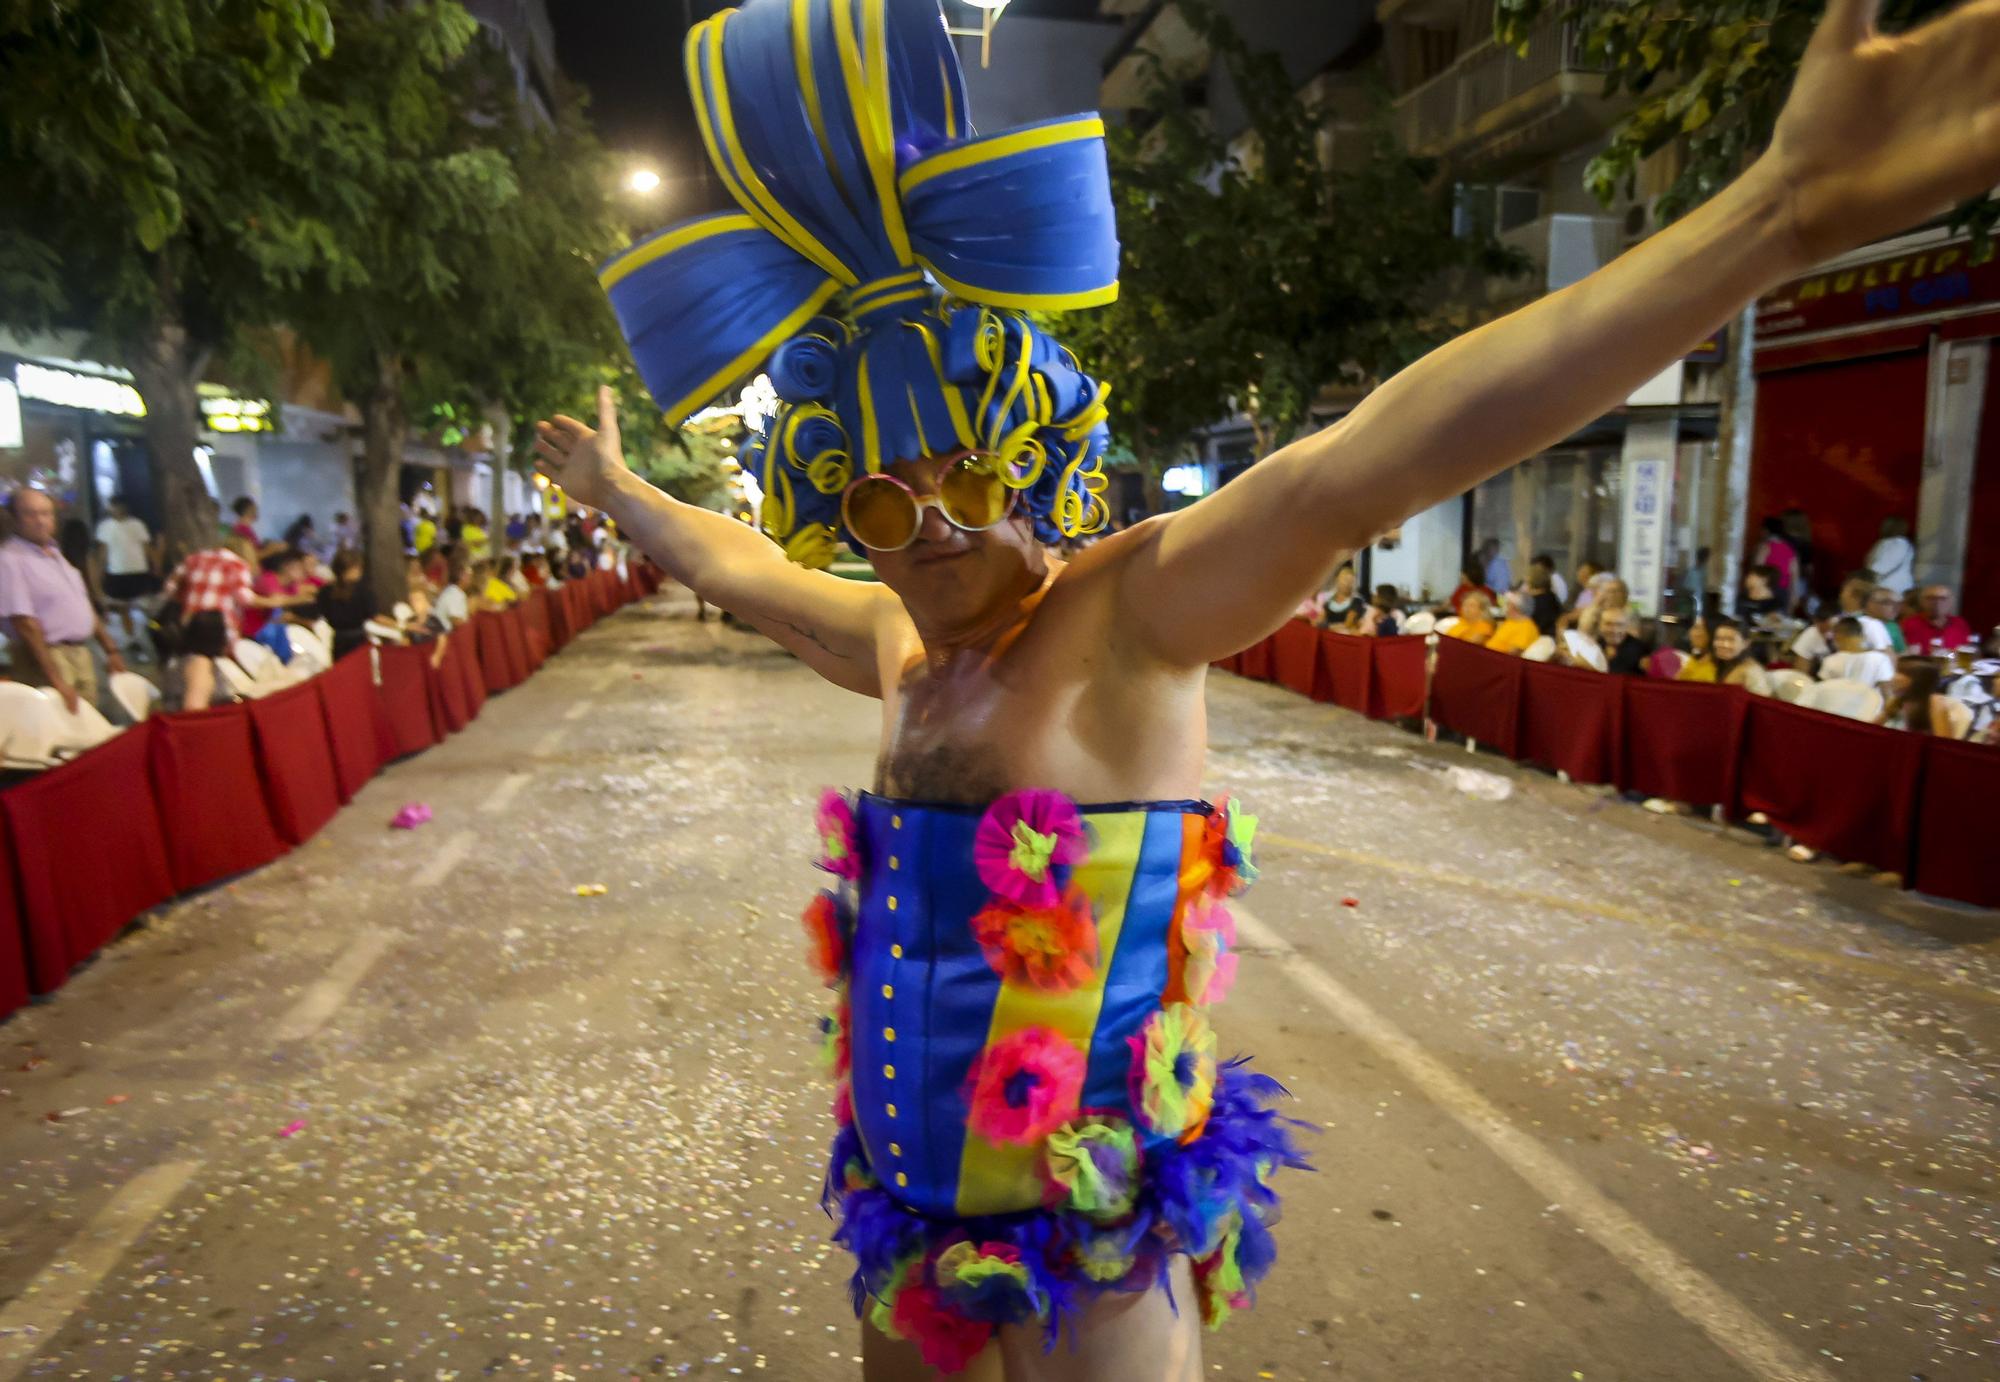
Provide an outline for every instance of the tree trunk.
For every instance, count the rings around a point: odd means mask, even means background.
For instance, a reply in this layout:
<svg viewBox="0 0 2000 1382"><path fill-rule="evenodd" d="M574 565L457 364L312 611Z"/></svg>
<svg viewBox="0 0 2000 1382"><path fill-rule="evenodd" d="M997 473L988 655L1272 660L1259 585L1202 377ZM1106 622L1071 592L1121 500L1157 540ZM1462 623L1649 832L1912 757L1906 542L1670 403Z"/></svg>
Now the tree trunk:
<svg viewBox="0 0 2000 1382"><path fill-rule="evenodd" d="M403 389L403 363L400 356L386 354L377 358L376 377L362 399L364 427L363 453L357 473L357 501L361 518L366 577L379 609L386 610L408 595L401 524L400 480L407 423Z"/></svg>
<svg viewBox="0 0 2000 1382"><path fill-rule="evenodd" d="M1710 540L1711 551L1709 571L1715 575L1722 609L1733 609L1748 536L1747 511L1749 478L1755 414L1754 333L1756 302L1744 307L1729 332L1723 363L1718 425L1717 472Z"/></svg>
<svg viewBox="0 0 2000 1382"><path fill-rule="evenodd" d="M512 440L509 415L504 407L494 404L486 409L491 434L490 455L491 480L490 489L491 505L488 528L491 553L496 563L506 555L505 531L507 524L505 497L505 480L510 460Z"/></svg>
<svg viewBox="0 0 2000 1382"><path fill-rule="evenodd" d="M157 478L167 568L192 552L215 545L219 533L218 506L205 487L195 456L200 420L196 387L210 352L192 341L170 311L151 337L126 353L126 362L147 409L143 425Z"/></svg>

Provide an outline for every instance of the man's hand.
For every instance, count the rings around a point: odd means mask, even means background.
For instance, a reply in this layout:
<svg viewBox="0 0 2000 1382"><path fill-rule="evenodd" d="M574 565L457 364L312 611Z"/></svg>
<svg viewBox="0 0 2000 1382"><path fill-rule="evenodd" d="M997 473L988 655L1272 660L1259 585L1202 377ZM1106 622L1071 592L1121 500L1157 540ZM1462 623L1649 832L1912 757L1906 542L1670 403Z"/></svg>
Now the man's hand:
<svg viewBox="0 0 2000 1382"><path fill-rule="evenodd" d="M603 510L621 474L629 471L623 459L612 391L607 385L598 391L598 427L595 431L565 414L536 423L536 468L579 504Z"/></svg>
<svg viewBox="0 0 2000 1382"><path fill-rule="evenodd" d="M1833 0L1802 60L1798 78L1779 120L1767 159L1787 190L1792 227L1801 257L1810 264L1915 224L2000 182L2000 0L1975 0L1906 34L1890 37L1875 31L1879 0Z"/></svg>
<svg viewBox="0 0 2000 1382"><path fill-rule="evenodd" d="M75 687L65 679L55 679L49 683L62 699L69 714L74 715L78 712L81 703L79 693Z"/></svg>

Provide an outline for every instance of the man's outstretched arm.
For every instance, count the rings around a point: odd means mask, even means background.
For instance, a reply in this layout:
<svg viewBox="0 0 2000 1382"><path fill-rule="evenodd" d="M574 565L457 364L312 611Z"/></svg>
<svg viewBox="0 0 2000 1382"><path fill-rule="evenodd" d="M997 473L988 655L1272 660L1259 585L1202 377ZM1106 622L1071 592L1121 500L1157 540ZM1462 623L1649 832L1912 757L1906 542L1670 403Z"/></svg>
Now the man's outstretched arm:
<svg viewBox="0 0 2000 1382"><path fill-rule="evenodd" d="M672 577L709 602L749 622L838 686L866 695L882 695L881 652L907 623L899 603L883 588L797 567L764 535L728 516L676 501L635 475L623 462L610 389L600 389L598 430L564 416L537 425L537 466L577 502L607 512L634 543Z"/></svg>
<svg viewBox="0 0 2000 1382"><path fill-rule="evenodd" d="M1834 0L1808 52L1771 149L1745 176L1691 215L1582 281L1440 348L1387 382L1338 424L1282 449L1212 497L1133 536L1121 582L1123 610L1151 652L1169 662L1194 666L1227 655L1278 627L1344 557L1402 520L1544 449L1619 403L1761 292L1833 253L1903 228L2000 180L2000 0L1978 0L1910 35L1887 40L1874 32L1871 0Z"/></svg>

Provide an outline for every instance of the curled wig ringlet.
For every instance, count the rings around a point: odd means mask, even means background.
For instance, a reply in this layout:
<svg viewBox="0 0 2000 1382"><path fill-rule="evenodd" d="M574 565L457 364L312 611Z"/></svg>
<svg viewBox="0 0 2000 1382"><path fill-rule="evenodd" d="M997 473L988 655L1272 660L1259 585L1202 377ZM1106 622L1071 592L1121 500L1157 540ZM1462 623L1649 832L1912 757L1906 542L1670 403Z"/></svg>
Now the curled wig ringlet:
<svg viewBox="0 0 2000 1382"><path fill-rule="evenodd" d="M602 281L642 376L672 425L762 366L781 403L739 458L763 491L758 525L798 563L823 568L843 537L839 502L849 482L898 462L970 450L991 455L1042 543L1091 534L1108 525L1106 389L1026 314L1099 306L1115 299L1118 249L1100 118L1079 114L985 136L971 129L962 74L935 0L751 0L692 29L685 58L706 153L741 210L682 222L635 244L601 266Z"/></svg>

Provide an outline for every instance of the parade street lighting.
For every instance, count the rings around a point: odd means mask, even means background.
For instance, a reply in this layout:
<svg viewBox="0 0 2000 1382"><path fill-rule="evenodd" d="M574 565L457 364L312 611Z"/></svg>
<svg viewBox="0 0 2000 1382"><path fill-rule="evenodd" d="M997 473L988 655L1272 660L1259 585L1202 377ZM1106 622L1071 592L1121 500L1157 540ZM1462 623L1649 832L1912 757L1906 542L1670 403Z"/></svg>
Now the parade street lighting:
<svg viewBox="0 0 2000 1382"><path fill-rule="evenodd" d="M642 166L631 170L626 179L626 189L636 195L647 196L658 191L662 182L660 174L652 168Z"/></svg>
<svg viewBox="0 0 2000 1382"><path fill-rule="evenodd" d="M980 39L980 64L982 68L990 65L992 36L995 24L1011 0L960 0L965 5L981 12L978 27L968 28L947 24L947 34Z"/></svg>

